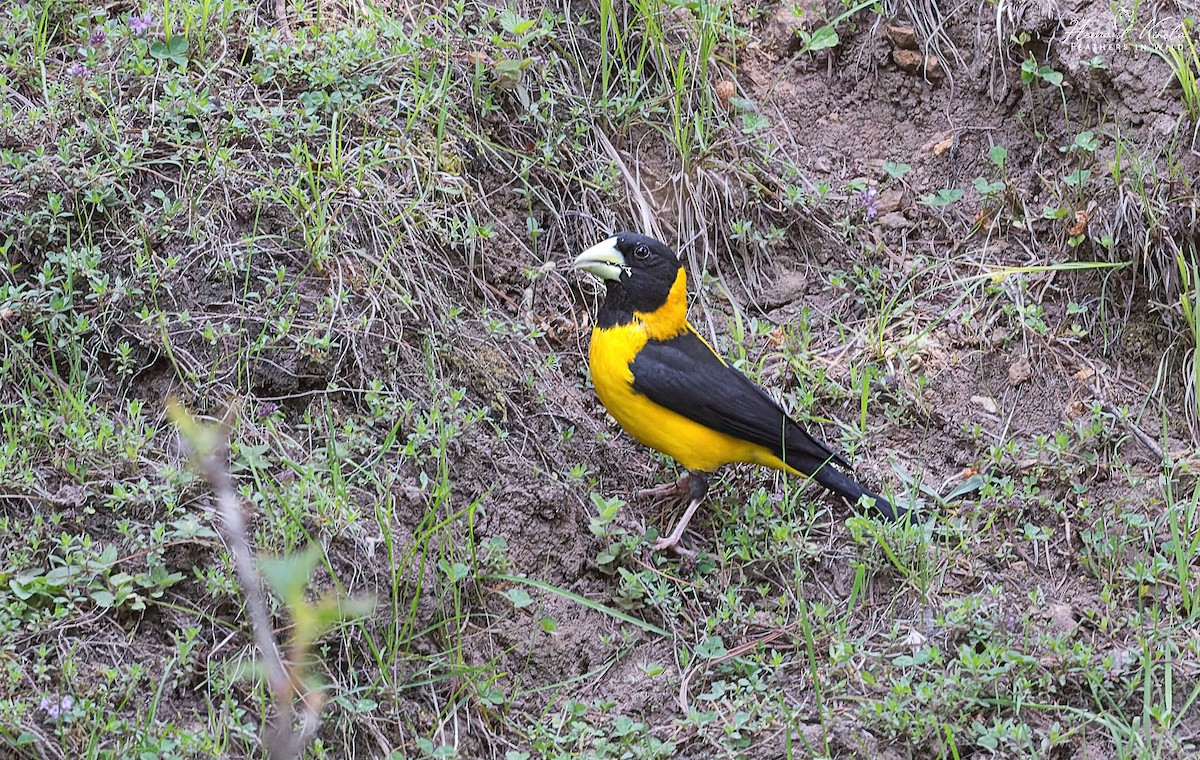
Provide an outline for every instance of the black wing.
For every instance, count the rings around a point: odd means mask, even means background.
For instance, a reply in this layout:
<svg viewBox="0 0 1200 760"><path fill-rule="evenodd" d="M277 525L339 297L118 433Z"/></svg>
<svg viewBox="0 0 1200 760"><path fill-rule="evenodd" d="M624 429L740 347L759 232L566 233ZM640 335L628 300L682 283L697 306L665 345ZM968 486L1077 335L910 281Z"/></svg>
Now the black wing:
<svg viewBox="0 0 1200 760"><path fill-rule="evenodd" d="M690 330L668 341L650 341L638 354L631 366L634 390L660 405L709 428L766 447L804 474L811 474L828 461L849 469L849 463L790 419L778 404L746 376L725 364L695 332Z"/></svg>

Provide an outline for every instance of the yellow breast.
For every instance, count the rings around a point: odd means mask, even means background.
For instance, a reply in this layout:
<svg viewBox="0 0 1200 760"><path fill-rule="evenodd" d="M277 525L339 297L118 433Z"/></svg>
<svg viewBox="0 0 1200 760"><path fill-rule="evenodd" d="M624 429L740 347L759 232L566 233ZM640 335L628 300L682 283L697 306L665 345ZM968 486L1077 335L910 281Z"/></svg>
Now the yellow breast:
<svg viewBox="0 0 1200 760"><path fill-rule="evenodd" d="M652 402L648 397L634 391L631 364L640 349L651 339L650 331L642 320L636 319L632 323L605 329L595 328L592 333L589 352L592 377L598 396L605 407L622 428L640 442L671 457L690 470L710 472L722 465L734 462L750 462L794 472L764 447L713 430Z"/></svg>

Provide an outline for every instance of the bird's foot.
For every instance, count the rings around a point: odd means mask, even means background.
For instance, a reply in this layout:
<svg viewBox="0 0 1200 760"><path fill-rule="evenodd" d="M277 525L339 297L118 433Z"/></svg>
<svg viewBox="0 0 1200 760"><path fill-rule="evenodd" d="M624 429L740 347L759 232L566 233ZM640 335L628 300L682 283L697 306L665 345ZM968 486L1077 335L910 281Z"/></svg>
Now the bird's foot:
<svg viewBox="0 0 1200 760"><path fill-rule="evenodd" d="M640 490L636 493L640 497L644 497L663 498L677 495L685 489L689 487L690 474L685 473L683 476L673 483L662 484L654 487Z"/></svg>
<svg viewBox="0 0 1200 760"><path fill-rule="evenodd" d="M690 520L701 503L701 499L693 499L676 525L669 535L659 538L654 545L654 551L670 550L691 558L695 557L694 553L680 546L679 543L682 538Z"/></svg>
<svg viewBox="0 0 1200 760"><path fill-rule="evenodd" d="M694 560L696 555L695 552L679 545L680 538L673 535L666 537L661 537L654 543L653 550L654 552L669 550L675 553Z"/></svg>

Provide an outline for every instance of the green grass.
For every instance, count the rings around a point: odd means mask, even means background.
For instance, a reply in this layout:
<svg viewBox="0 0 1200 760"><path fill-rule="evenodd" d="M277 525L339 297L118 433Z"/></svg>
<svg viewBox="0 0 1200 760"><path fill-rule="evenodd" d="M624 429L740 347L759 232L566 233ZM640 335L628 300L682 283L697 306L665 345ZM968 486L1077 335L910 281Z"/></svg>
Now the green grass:
<svg viewBox="0 0 1200 760"><path fill-rule="evenodd" d="M182 0L133 9L57 0L4 6L0 26L0 570L0 755L64 758L262 756L264 722L278 700L263 682L246 604L209 485L191 469L165 405L169 396L228 426L228 467L266 583L276 641L294 646L296 678L322 696L321 724L304 757L868 757L889 752L922 757L1184 757L1196 751L1200 510L1186 439L1196 434L1198 276L1185 222L1194 197L1188 123L1164 139L1077 100L1055 60L1008 41L1009 76L1027 120L957 155L962 174L937 174L913 145L878 163L847 145L832 176L811 169L813 141L788 119L778 83L826 76L869 46L877 10L850 2L800 31L800 52L773 58L758 45L770 8L659 0L556 7L461 2L406 9L332 2L271 4ZM920 518L897 526L847 512L802 482L743 467L721 473L685 542L700 551L695 563L647 551L678 508L644 503L631 492L678 474L611 428L587 383L585 341L595 293L565 270L573 252L614 228L643 227L651 218L683 251L696 295L692 320L720 351L898 501L923 506ZM930 7L908 5L934 54L954 47ZM894 190L907 226L883 228L874 204ZM1178 73L1195 48L1177 47L1174 59L1186 109L1191 83ZM369 595L373 611L320 605ZM1156 307L1137 327L1128 295ZM146 9L155 23L138 33L129 20ZM728 105L717 93L720 81L737 83ZM1151 358L1132 345L1149 333Z"/></svg>

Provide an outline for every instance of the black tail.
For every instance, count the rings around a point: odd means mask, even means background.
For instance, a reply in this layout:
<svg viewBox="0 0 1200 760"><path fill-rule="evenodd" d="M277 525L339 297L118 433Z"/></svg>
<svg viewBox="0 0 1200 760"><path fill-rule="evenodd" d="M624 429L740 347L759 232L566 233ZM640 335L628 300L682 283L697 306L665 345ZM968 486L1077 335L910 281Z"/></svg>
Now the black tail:
<svg viewBox="0 0 1200 760"><path fill-rule="evenodd" d="M899 510L887 500L875 493L864 488L861 484L845 474L829 465L825 465L818 470L814 477L817 482L853 505L857 505L860 496L866 496L874 500L874 506L883 516L890 520L897 520L904 515L904 510Z"/></svg>

